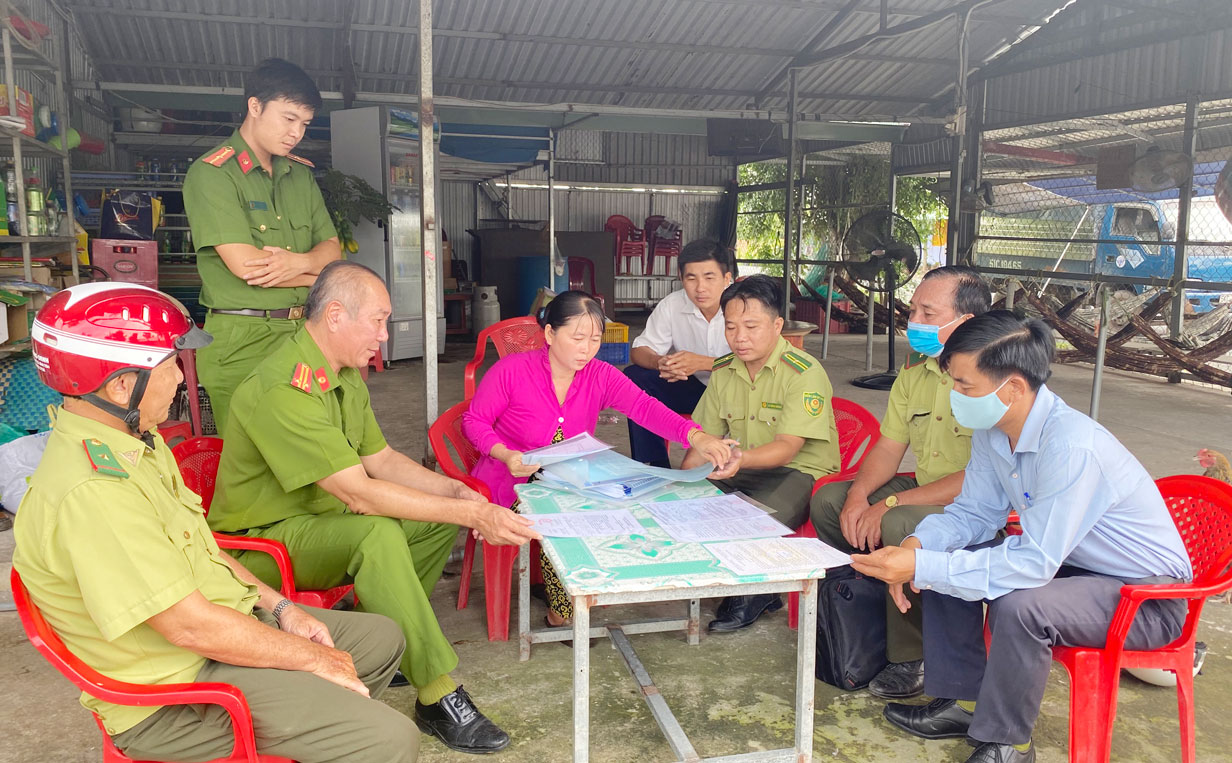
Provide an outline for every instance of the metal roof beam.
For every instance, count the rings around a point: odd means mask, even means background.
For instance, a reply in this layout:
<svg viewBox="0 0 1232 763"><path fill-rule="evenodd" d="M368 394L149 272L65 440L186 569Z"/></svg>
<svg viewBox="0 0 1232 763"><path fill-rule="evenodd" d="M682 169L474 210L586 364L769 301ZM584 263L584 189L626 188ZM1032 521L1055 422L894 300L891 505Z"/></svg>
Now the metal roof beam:
<svg viewBox="0 0 1232 763"><path fill-rule="evenodd" d="M828 20L823 26L809 41L803 48L804 53L823 44L831 38L838 29L852 14L859 5L862 0L849 0L830 20ZM759 89L759 100L769 96L773 88L777 87L793 68L801 53L793 57L791 61L779 69L765 81Z"/></svg>
<svg viewBox="0 0 1232 763"><path fill-rule="evenodd" d="M74 14L85 14L115 16L130 16L153 19L258 25L337 30L345 29L345 24L329 20L310 20L215 14L106 7L95 7L71 3L69 7Z"/></svg>

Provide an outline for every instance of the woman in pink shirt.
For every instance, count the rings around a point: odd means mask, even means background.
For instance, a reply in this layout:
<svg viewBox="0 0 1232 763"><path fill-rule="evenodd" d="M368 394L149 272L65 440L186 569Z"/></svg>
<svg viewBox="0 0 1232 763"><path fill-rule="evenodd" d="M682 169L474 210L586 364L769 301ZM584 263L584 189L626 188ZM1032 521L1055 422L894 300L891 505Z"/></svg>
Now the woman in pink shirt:
<svg viewBox="0 0 1232 763"><path fill-rule="evenodd" d="M489 486L494 503L515 507L514 487L538 471L538 466L522 463L523 452L586 432L593 434L600 410L611 407L658 435L694 448L719 469L731 458L728 443L704 432L696 423L683 418L644 392L612 365L594 359L602 342L605 320L601 307L591 296L579 291L567 291L554 298L540 314L539 321L545 332L546 347L503 357L485 374L463 420L463 431L482 455L471 474ZM550 609L548 621L552 626L567 624L573 613L570 603L545 556L541 556Z"/></svg>

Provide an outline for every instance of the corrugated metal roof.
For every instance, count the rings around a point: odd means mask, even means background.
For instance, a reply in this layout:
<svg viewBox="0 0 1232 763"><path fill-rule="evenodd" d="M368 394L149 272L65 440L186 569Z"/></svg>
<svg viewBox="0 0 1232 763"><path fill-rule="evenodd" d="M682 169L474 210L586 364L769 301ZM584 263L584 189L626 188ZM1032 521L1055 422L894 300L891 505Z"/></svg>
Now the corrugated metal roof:
<svg viewBox="0 0 1232 763"><path fill-rule="evenodd" d="M785 68L795 53L841 44L879 30L879 3L869 0L844 16L840 0L447 0L434 3L436 94L474 100L543 103L573 102L662 109L725 110L785 106ZM266 56L277 55L298 62L315 77L323 91L341 91L348 45L360 92L412 94L417 90L417 4L392 0L102 0L75 0L68 2L103 81L179 86L241 87L241 74ZM873 43L852 56L806 70L800 80L803 112L859 116L907 114L953 82L956 26L952 18L901 38ZM979 61L1026 27L1045 19L1063 0L1000 1L975 12L970 29L972 61ZM951 6L953 0L897 0L886 19L890 26Z"/></svg>

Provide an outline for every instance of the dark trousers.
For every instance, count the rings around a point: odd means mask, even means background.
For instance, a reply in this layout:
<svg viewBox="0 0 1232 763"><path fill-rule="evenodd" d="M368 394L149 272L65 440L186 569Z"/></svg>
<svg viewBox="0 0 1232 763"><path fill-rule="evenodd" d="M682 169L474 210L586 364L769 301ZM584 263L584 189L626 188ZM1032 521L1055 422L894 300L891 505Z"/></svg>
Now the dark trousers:
<svg viewBox="0 0 1232 763"><path fill-rule="evenodd" d="M1029 743L1037 717L1052 663L1051 646L1104 646L1109 625L1120 598L1120 588L1127 583L1177 582L1169 577L1128 581L1097 574L1074 567L1062 566L1053 580L1037 588L1019 589L987 603L991 643L986 655L983 635L984 601L969 601L929 591L922 592L925 676L925 693L934 697L978 702L968 735L977 741L1016 744ZM1184 600L1146 601L1138 612L1126 640L1126 649L1152 649L1166 645L1180 636L1186 610Z"/></svg>
<svg viewBox="0 0 1232 763"><path fill-rule="evenodd" d="M645 368L633 364L624 369L624 374L640 388L678 414L687 415L692 414L707 386L694 376L678 381L670 382L660 377L658 370ZM655 466L670 467L667 449L664 438L635 423L631 418L628 422L632 459Z"/></svg>

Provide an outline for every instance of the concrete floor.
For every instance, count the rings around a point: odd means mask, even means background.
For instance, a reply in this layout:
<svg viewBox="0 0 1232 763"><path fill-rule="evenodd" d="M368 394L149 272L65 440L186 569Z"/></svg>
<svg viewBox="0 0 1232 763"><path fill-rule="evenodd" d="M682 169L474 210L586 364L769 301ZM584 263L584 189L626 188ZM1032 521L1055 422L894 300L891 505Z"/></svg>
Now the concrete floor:
<svg viewBox="0 0 1232 763"><path fill-rule="evenodd" d="M794 730L795 639L782 610L741 633L704 639L699 647L687 647L677 634L634 636L634 646L701 755L715 756L791 746ZM549 763L571 759L571 652L555 644L537 647L530 662L518 663L515 642L487 642L481 572L477 568L468 610L455 610L459 577L447 574L433 594L436 609L462 660L455 677L468 688L482 709L512 734L513 744L498 759ZM1156 476L1197 471L1192 455L1202 446L1232 454L1232 395L1109 371L1105 376L1102 420ZM70 686L26 642L15 613L0 614L0 698L0 762L99 761L99 733ZM971 751L962 741L924 742L894 731L879 716L883 703L865 692L846 693L817 682L814 748L817 759L841 761L963 761ZM591 751L594 761L665 761L673 758L617 653L603 644L592 651ZM1205 670L1197 682L1198 761L1232 761L1232 732L1224 725L1232 706L1232 607L1213 603L1206 608L1198 637L1211 647ZM1167 761L1179 758L1175 693L1124 677L1112 758L1124 761ZM417 458L423 453L422 363L403 362L369 380L377 415L390 443ZM1034 737L1041 763L1059 763L1067 759L1068 683L1063 669L1055 664ZM847 381L865 372L862 336L836 336L826 365L837 395L855 400L880 416L887 394L853 388ZM1057 366L1051 387L1076 408L1087 411L1092 373L1089 366ZM470 347L451 344L440 365L442 409L461 398L461 375ZM421 759L427 763L472 760L425 739ZM0 600L6 599L12 532L0 533ZM408 714L413 709L414 691L392 689L384 699ZM624 423L598 427L599 438L627 448ZM806 347L820 356L820 336L810 336ZM884 337L874 356L884 363ZM703 617L707 620L714 602L703 603ZM646 617L646 606L630 613Z"/></svg>

